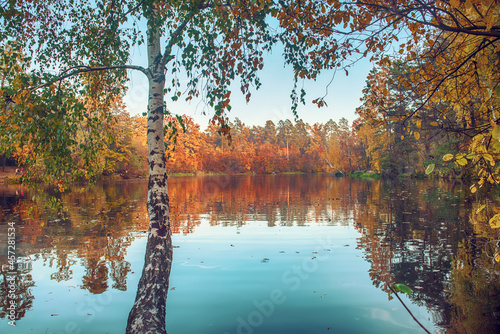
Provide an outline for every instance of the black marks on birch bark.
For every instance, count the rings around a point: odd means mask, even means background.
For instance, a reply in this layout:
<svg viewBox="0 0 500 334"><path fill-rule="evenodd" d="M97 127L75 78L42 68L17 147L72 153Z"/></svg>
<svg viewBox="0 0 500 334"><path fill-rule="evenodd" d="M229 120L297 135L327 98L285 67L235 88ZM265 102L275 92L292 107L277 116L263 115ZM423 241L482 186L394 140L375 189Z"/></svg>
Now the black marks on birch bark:
<svg viewBox="0 0 500 334"><path fill-rule="evenodd" d="M160 116L158 115L153 115L155 116L151 116L147 119L150 121L154 122L158 121L159 118L160 120ZM150 131L154 131L156 130L152 130ZM148 131L149 133L149 128Z"/></svg>
<svg viewBox="0 0 500 334"><path fill-rule="evenodd" d="M160 76L159 76L153 79L153 82L157 83L161 83L160 84L164 82L165 81L165 77L166 76L162 75Z"/></svg>

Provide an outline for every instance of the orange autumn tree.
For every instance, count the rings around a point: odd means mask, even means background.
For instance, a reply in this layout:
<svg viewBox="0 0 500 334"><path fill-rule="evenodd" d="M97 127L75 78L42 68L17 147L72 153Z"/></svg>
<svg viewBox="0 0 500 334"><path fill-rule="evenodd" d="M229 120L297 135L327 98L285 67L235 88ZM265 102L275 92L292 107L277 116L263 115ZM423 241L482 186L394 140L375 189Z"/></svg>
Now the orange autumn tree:
<svg viewBox="0 0 500 334"><path fill-rule="evenodd" d="M85 163L90 172L96 171L92 163L99 153L99 142L110 118L109 100L122 94L129 69L146 75L149 84L147 114L148 169L149 173L148 196L149 233L144 268L127 328L127 333L165 332L165 309L172 255L164 130L165 96L172 100L202 97L220 132L228 135L229 129L227 114L230 108L232 84L236 82L247 101L251 96L251 89L261 87L258 72L264 68L263 55L279 42L287 40L288 23L273 20L289 9L286 3L263 0L252 1L240 0L221 1L213 0L170 1L154 0L59 0L55 2L14 0L2 7L0 13L2 44L16 40L23 54L29 57L28 74L19 87L9 84L7 95L18 100L13 110L17 119L25 124L21 137L33 144L44 159L46 174L51 175L47 181L53 182L65 176L74 162L69 157L80 148L89 159ZM291 53L287 43L284 63L291 64L293 73L301 72L299 65L307 67L316 60L302 57L300 53ZM131 64L131 49L137 47L144 47L147 60L147 66ZM74 138L81 126L89 135L87 142L80 143ZM35 118L26 114L31 105L40 109ZM297 44L295 50L307 50L309 46ZM180 71L188 81L181 81L177 75ZM85 108L94 103L97 108Z"/></svg>
<svg viewBox="0 0 500 334"><path fill-rule="evenodd" d="M199 153L202 147L206 145L203 134L200 131L200 127L191 117L184 115L180 117L180 120L171 114L166 117L166 121L168 124L168 128L166 132L167 156L167 170L171 173L194 173L201 170L201 158Z"/></svg>
<svg viewBox="0 0 500 334"><path fill-rule="evenodd" d="M419 137L417 121L439 101L454 101L454 107L443 108L436 114L438 127L446 124L450 114L461 113L467 125L459 130L474 138L470 151L447 156L445 160L452 161L460 166L468 165L477 167L475 172L481 179L479 186L486 182L497 183L496 161L498 151L495 147L500 131L497 127L498 100L500 93L498 72L500 43L500 9L496 0L381 1L377 0L355 1L310 1L299 2L285 1L279 2L285 9L276 16L280 23L289 29L282 35L285 46L285 53L296 70L296 81L316 77L323 69L342 66L347 71L349 64L369 55L379 68L388 64L390 52L395 49L406 61L419 63L408 76L401 77L401 84L407 88L411 87L419 100L400 115L402 125ZM307 65L292 61L298 57L310 60ZM295 95L295 102L304 101L304 92ZM323 96L312 101L321 106L326 103ZM297 44L305 46L306 50L294 48Z"/></svg>

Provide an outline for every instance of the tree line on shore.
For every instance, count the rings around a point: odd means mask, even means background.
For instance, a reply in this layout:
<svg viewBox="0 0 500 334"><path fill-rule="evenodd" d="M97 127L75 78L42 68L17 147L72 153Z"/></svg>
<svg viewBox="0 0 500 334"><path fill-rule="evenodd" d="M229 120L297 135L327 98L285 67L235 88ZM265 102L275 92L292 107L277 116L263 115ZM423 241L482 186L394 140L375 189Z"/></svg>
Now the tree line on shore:
<svg viewBox="0 0 500 334"><path fill-rule="evenodd" d="M325 123L315 123L311 125L302 121L280 120L277 124L270 120L263 125L246 125L237 118L229 124L230 134L223 134L218 126L211 124L204 130L189 116L166 116L165 138L167 149L166 165L170 174L182 174L227 173L231 174L250 173L324 172L345 175L358 172L389 176L403 175L412 176L423 176L428 164L437 163L444 154L466 148L461 135L454 131L446 131L432 122L432 118L420 120L415 128L410 131L402 125L400 120L382 114L368 114L365 105L357 110L358 118L351 124L343 117L338 122L331 120ZM119 102L105 127L112 135L103 138L94 166L101 175L108 176L116 174L126 178L147 177L147 167L146 116L131 116ZM466 175L458 163L439 170L441 174L454 177ZM23 161L33 152L25 147L21 149L12 149L11 157ZM43 161L28 166L34 176L43 172ZM365 102L369 98L367 89L365 89ZM79 160L78 154L74 154L72 159ZM85 169L84 164L77 168ZM373 75L380 73L374 70Z"/></svg>

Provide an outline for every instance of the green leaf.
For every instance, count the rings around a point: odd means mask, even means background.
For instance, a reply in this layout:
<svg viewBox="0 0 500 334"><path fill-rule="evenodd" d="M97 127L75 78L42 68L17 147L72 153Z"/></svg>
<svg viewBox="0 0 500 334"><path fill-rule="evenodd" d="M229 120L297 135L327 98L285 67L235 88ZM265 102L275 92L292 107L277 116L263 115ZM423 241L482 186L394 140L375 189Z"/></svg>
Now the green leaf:
<svg viewBox="0 0 500 334"><path fill-rule="evenodd" d="M405 293L409 295L411 295L413 293L411 288L410 288L404 284L400 283L395 283L397 284L393 284L393 286L392 286L395 291Z"/></svg>
<svg viewBox="0 0 500 334"><path fill-rule="evenodd" d="M434 170L435 168L435 164L432 164L428 165L428 166L425 171L426 175L427 175L431 174Z"/></svg>

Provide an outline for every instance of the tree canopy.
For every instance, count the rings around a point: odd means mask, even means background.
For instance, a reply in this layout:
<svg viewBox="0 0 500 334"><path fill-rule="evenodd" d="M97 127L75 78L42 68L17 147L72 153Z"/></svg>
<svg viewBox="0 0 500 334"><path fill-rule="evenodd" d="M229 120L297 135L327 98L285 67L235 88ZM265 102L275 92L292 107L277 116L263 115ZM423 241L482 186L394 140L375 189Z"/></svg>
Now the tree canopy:
<svg viewBox="0 0 500 334"><path fill-rule="evenodd" d="M443 148L444 158L431 161L427 170L431 173L436 165L451 164L473 168L480 178L473 192L487 182L498 183L498 161L500 129L498 123L499 94L500 8L497 0L327 1L217 0L165 1L155 0L64 0L50 1L4 0L0 9L0 96L0 123L1 153L18 152L21 163L35 167L49 184L102 172L94 164L107 140L104 135L117 128L112 115L120 106L129 70L140 71L147 77L149 84L146 132L147 137L149 178L148 207L150 226L145 268L139 286L136 303L129 319L129 332L164 331L166 289L157 288L167 285L171 261L171 247L165 142L165 93L173 99L202 97L212 117L212 123L220 133L229 134L228 112L231 108L231 84L236 81L243 95L249 101L253 89L261 87L258 72L264 68L263 54L279 44L283 47L284 62L294 73L294 87L291 93L291 106L297 117L297 105L305 102L306 92L298 87L301 80L315 79L324 71L347 70L362 57L370 57L376 67L368 78L357 125L367 149L366 164L371 159L381 166L396 166L399 162L381 157L380 146L392 152L411 153L401 144L410 134L424 146L422 162L432 160L430 152L435 149L422 140L457 134L455 147ZM339 144L328 149L332 152L344 152L352 170L352 135L342 129ZM139 47L146 49L147 66L130 63L132 51ZM325 95L312 100L320 107L326 105ZM426 137L421 134L427 127L438 130ZM292 129L284 127L280 135L286 139ZM292 130L308 132L300 123ZM331 154L330 164L340 157ZM180 72L189 80L181 82ZM272 131L272 125L268 124L265 131Z"/></svg>

